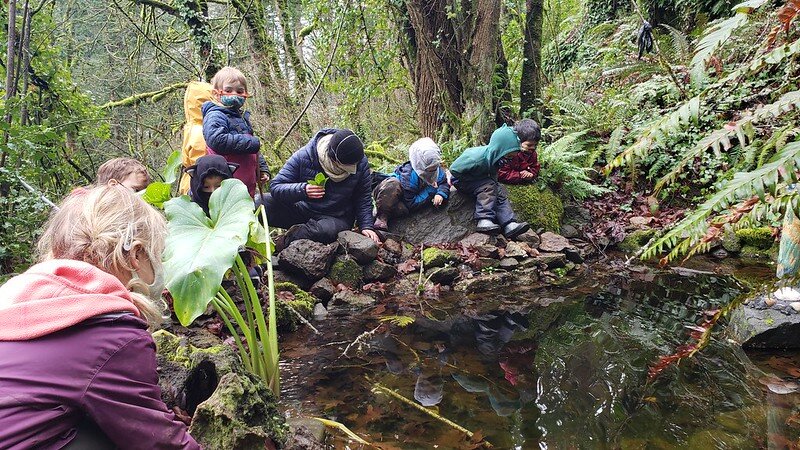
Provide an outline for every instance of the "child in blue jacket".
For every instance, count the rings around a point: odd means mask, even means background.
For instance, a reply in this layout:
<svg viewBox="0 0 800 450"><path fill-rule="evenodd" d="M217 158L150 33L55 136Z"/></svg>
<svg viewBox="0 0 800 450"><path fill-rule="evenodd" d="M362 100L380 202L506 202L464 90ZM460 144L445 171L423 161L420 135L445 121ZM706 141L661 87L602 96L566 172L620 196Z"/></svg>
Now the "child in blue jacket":
<svg viewBox="0 0 800 450"><path fill-rule="evenodd" d="M437 144L431 139L426 137L418 140L409 147L409 161L397 167L394 173L386 178L376 186L373 192L377 211L375 222L375 228L379 230L388 230L388 219L401 217L431 205L437 208L446 202L449 196L449 187L444 170L441 166L441 152Z"/></svg>
<svg viewBox="0 0 800 450"><path fill-rule="evenodd" d="M270 179L267 165L260 151L260 141L253 133L249 112L241 112L248 94L246 80L241 71L232 67L224 67L215 74L211 81L215 101L208 101L202 104L203 124L203 134L207 147L208 154L220 154L230 163L238 164L239 168L234 175L245 184L251 197L255 194L257 183L264 183Z"/></svg>

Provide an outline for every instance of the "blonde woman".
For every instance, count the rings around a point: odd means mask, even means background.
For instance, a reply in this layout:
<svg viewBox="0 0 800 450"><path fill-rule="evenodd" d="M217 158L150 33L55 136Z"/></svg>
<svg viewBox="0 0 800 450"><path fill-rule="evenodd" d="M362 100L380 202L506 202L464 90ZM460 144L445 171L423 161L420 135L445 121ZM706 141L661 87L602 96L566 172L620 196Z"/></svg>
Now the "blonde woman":
<svg viewBox="0 0 800 450"><path fill-rule="evenodd" d="M161 321L160 297L163 287L163 273L160 261L166 229L164 219L133 192L120 184L74 190L51 216L39 244L40 262L0 287L0 448L15 449L29 448L54 449L68 448L175 449L196 449L200 447L161 400L156 369L155 345L147 327Z"/></svg>

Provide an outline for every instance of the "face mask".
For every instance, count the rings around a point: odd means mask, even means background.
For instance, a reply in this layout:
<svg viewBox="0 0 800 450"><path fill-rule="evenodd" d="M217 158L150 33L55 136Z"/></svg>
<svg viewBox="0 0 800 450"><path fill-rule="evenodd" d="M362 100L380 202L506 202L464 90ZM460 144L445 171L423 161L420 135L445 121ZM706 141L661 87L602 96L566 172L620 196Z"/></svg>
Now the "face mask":
<svg viewBox="0 0 800 450"><path fill-rule="evenodd" d="M226 107L234 109L240 109L244 105L246 98L242 96L236 95L220 95L220 102Z"/></svg>
<svg viewBox="0 0 800 450"><path fill-rule="evenodd" d="M165 286L165 280L163 268L161 261L153 258L148 252L147 254L152 266L154 274L154 279L151 284L147 284L148 292L138 292L147 296L152 300L156 302L161 301L161 296ZM132 281L141 279L135 270L132 275Z"/></svg>

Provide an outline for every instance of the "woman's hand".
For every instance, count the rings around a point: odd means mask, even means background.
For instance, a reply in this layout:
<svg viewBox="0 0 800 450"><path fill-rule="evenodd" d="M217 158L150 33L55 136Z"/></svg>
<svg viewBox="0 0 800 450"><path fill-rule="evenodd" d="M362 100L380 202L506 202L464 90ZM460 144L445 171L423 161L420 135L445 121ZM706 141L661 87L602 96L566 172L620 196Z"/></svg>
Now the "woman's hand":
<svg viewBox="0 0 800 450"><path fill-rule="evenodd" d="M324 187L315 185L307 184L305 190L307 195L309 199L320 199L324 197L325 191Z"/></svg>
<svg viewBox="0 0 800 450"><path fill-rule="evenodd" d="M361 231L361 234L373 240L376 244L380 244L380 238L376 232L372 230L368 229Z"/></svg>

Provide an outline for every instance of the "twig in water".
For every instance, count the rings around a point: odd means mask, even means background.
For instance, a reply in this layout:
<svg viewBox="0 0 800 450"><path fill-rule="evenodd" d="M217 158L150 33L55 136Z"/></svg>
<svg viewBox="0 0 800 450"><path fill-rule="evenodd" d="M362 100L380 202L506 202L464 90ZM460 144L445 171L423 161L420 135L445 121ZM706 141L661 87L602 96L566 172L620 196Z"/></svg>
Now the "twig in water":
<svg viewBox="0 0 800 450"><path fill-rule="evenodd" d="M370 331L362 333L353 341L347 346L341 356L347 357L349 358L348 352L354 345L358 345L358 350L361 351L363 347L364 343L363 341L372 337L374 334L383 324L379 324L379 325Z"/></svg>
<svg viewBox="0 0 800 450"><path fill-rule="evenodd" d="M317 420L324 424L325 426L339 429L352 439L361 444L377 448L380 448L375 445L368 442L350 430L342 423L331 420L315 417L313 419Z"/></svg>
<svg viewBox="0 0 800 450"><path fill-rule="evenodd" d="M321 334L313 325L294 308L287 302L284 302L284 305L298 317L300 321L306 325L316 334Z"/></svg>

